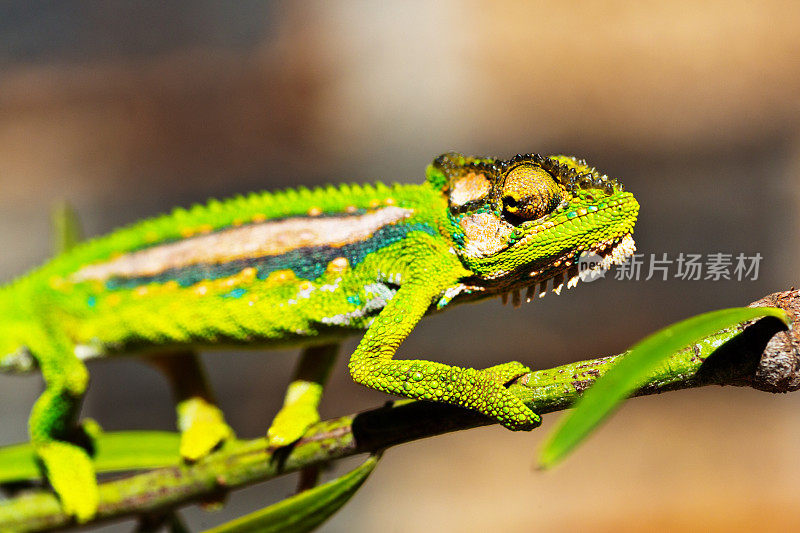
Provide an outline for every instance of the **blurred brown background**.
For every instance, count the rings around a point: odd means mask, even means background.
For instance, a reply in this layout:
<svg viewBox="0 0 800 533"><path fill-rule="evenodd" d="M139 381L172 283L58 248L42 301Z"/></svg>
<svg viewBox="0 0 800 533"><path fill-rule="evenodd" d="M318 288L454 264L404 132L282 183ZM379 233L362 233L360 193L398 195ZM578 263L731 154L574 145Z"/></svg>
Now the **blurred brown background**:
<svg viewBox="0 0 800 533"><path fill-rule="evenodd" d="M789 0L644 3L590 2L483 2L192 2L150 3L4 2L0 9L0 274L5 281L49 257L49 210L57 200L66 199L78 209L89 236L183 205L252 190L347 181L420 181L428 160L446 150L507 156L520 152L575 153L623 180L642 205L636 238L643 253L762 253L758 281L602 281L514 310L495 301L459 308L424 321L402 348L400 354L480 366L517 358L539 368L619 351L661 326L702 311L745 303L797 283L800 150L800 7ZM323 531L594 531L791 529L800 518L796 487L800 474L800 397L715 387L631 401L560 468L544 474L532 470L535 451L558 415L547 416L542 431L521 435L490 427L392 448L365 487ZM229 421L243 438L263 434L279 405L296 353L208 353L205 358ZM108 429L172 428L174 417L164 379L134 360L96 364L85 412ZM40 389L39 377L0 377L1 443L25 440L27 414ZM191 507L183 512L193 530L215 524L291 493L295 480L288 477L234 494L224 511L210 513ZM326 417L380 405L388 397L353 385L347 374L344 356L321 407Z"/></svg>

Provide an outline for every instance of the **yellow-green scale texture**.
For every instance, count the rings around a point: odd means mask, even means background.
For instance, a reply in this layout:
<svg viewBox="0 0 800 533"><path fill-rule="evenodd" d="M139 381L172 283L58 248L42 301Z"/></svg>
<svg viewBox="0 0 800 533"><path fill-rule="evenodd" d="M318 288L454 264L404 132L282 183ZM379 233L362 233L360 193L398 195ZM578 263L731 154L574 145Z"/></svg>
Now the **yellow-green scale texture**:
<svg viewBox="0 0 800 533"><path fill-rule="evenodd" d="M36 306L54 317L72 342L99 352L120 352L157 346L239 344L257 343L261 345L294 344L312 337L316 343L328 337L341 337L366 327L396 291L407 272L410 249L420 240L440 239L447 231L446 199L427 183L420 185L398 185L348 186L258 194L175 211L171 214L142 222L84 244L57 258L11 288L17 298L20 290L41 304ZM219 231L277 219L304 218L311 220L334 216L348 217L389 207L406 209L409 215L387 228L347 247L352 261L342 261L339 253L344 247L328 249L323 259L333 256L338 259L317 264L318 277L299 277L289 266L262 273L257 268L245 266L231 275L184 285L175 280L159 280L130 287L113 287L108 280L74 281L74 274L86 265L99 264L129 253ZM447 253L440 258L443 269L461 269L457 256ZM314 249L305 258L314 262Z"/></svg>

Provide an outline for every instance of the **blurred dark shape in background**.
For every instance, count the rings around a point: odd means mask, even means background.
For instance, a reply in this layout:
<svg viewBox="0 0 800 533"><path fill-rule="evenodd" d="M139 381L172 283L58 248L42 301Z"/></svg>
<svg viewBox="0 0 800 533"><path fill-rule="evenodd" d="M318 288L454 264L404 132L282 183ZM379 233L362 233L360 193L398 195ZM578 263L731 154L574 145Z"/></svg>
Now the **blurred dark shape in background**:
<svg viewBox="0 0 800 533"><path fill-rule="evenodd" d="M165 3L6 2L0 8L0 272L6 281L48 258L50 207L63 198L77 207L89 236L180 206L253 190L342 182L419 181L431 157L448 150L509 156L519 152L576 153L624 182L642 204L636 239L643 254L725 253L763 256L757 281L689 281L656 275L648 281L602 280L516 310L494 301L453 310L425 321L404 345L399 354L481 366L517 358L537 368L617 352L661 326L702 311L745 303L798 282L798 194L800 103L800 6L792 1L675 3L595 2L519 4L514 2L294 3L185 1ZM560 469L544 474L530 471L542 431L527 436L489 427L392 449L359 495L323 531L337 531L469 531L713 529L788 529L800 519L795 488L800 471L798 398L718 387L632 401ZM229 421L243 438L262 434L280 404L295 356L294 352L208 353L205 358ZM173 428L173 413L165 381L135 359L96 364L85 414L97 418L106 429ZM27 413L39 391L39 378L1 378L2 443L25 440ZM235 494L223 512L184 511L193 528L213 525L290 493L295 479L287 478ZM377 406L388 398L350 383L344 355L323 403L324 417Z"/></svg>

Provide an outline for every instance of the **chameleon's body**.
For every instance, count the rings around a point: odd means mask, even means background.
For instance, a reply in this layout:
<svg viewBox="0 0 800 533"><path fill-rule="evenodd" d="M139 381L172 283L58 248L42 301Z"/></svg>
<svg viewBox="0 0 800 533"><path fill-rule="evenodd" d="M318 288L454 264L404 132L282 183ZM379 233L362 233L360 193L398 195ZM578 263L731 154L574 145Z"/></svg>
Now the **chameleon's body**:
<svg viewBox="0 0 800 533"><path fill-rule="evenodd" d="M17 371L41 369L48 387L31 413L30 436L64 505L82 520L95 512L86 493L94 478L84 450L70 443L88 376L82 360L129 353L183 353L198 347L228 345L317 345L306 354L323 354L329 365L333 352L324 348L355 332L367 331L349 363L355 381L397 395L444 401L479 410L511 429L531 429L540 419L503 386L528 369L514 362L480 371L420 360L393 361L393 353L423 315L456 303L513 292L519 301L519 289L553 282L553 289L576 282L578 256L584 251L603 254L605 266L622 260L633 251L631 235L639 205L619 184L571 157L519 156L508 162L446 154L428 168L428 181L419 185L346 186L259 194L211 203L148 220L80 245L0 291L0 370ZM284 418L296 421L279 424L271 436L275 443L292 442L316 419L316 406L326 371L317 369L287 394ZM184 407L182 430L204 416L217 435L185 455L201 456L227 435L223 420L206 401Z"/></svg>

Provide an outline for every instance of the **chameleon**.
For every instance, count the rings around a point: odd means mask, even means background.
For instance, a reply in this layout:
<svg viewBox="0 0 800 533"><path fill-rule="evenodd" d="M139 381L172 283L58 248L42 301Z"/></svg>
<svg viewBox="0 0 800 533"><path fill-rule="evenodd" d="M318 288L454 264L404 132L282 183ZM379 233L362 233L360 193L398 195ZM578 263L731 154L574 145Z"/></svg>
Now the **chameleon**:
<svg viewBox="0 0 800 533"><path fill-rule="evenodd" d="M532 430L541 418L508 390L508 383L530 371L522 362L509 362L482 369L464 368L422 359L395 360L395 351L423 317L458 304L501 296L517 305L523 300L573 287L580 278L580 260L596 253L598 270L622 263L636 250L632 236L640 204L619 182L574 156L519 154L507 160L448 152L438 157L427 167L423 183L346 185L256 193L175 210L78 244L0 288L0 370L11 373L41 372L45 386L29 417L29 436L44 473L66 512L82 523L91 519L97 511L98 487L91 459L92 425L79 419L82 399L89 383L88 360L137 355L163 370L174 392L183 459L196 462L235 437L214 400L196 352L209 346L303 347L282 406L267 431L269 446L288 446L319 420L317 407L341 339L354 334L363 335L348 364L354 382L392 395L453 404L477 411L512 430Z"/></svg>

